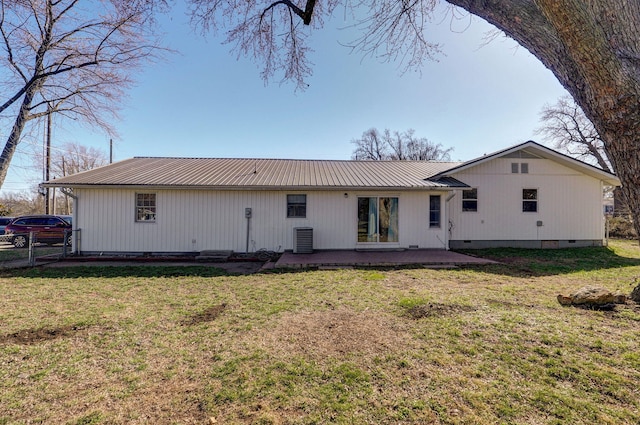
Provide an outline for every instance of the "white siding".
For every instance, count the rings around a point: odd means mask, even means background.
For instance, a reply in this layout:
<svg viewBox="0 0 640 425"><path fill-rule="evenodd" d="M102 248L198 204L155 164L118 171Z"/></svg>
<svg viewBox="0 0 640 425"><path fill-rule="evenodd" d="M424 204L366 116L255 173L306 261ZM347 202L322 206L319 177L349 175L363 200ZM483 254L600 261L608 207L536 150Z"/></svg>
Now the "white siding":
<svg viewBox="0 0 640 425"><path fill-rule="evenodd" d="M554 162L546 159L534 159L496 158L453 176L472 187L478 188L478 212L462 212L462 192L455 196L449 203L450 219L453 226L450 240L603 240L602 186L600 181ZM538 213L522 212L522 192L525 188L538 190ZM511 174L511 166L513 162L528 163L528 174ZM536 225L541 220L542 226Z"/></svg>
<svg viewBox="0 0 640 425"><path fill-rule="evenodd" d="M415 191L390 194L374 192L350 192L346 198L344 192L328 191L217 191L193 190L75 189L78 196L76 226L81 229L79 249L84 252L187 252L218 249L229 249L239 252L245 252L247 237L247 220L244 214L245 208L252 208L249 232L249 252L263 248L271 250L292 250L293 228L298 227L313 227L314 249L353 249L357 247L357 196L399 196L400 247L445 248L445 229L429 229L429 192ZM157 193L157 218L155 223L135 222L135 193ZM286 193L307 193L307 218L286 218ZM447 220L442 216L443 227Z"/></svg>

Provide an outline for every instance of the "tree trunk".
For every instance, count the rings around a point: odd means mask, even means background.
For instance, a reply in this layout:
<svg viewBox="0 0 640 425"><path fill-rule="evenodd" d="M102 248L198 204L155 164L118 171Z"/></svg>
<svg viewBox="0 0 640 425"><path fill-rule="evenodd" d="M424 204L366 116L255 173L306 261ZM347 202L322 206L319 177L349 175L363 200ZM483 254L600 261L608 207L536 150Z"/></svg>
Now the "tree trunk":
<svg viewBox="0 0 640 425"><path fill-rule="evenodd" d="M613 191L613 198L614 216L621 217L629 217L630 214L628 208L625 203L624 196L620 187L616 187Z"/></svg>
<svg viewBox="0 0 640 425"><path fill-rule="evenodd" d="M10 164L19 142L26 123L30 120L30 109L34 96L40 88L43 83L36 83L27 90L21 104L13 126L3 150L0 156L0 187L3 186L8 170Z"/></svg>
<svg viewBox="0 0 640 425"><path fill-rule="evenodd" d="M629 137L625 139L618 137L616 139L616 143L609 144L608 150L608 154L615 166L618 176L623 184L620 190L623 196L623 200L630 214L637 235L640 235L640 156L638 152L640 144L640 138L636 135L632 135L636 137Z"/></svg>
<svg viewBox="0 0 640 425"><path fill-rule="evenodd" d="M505 32L539 59L558 79L574 98L594 125L605 144L605 148L613 166L622 183L622 191L631 213L636 231L640 234L640 130L640 33L640 2L624 0L447 0L452 4L459 6L489 22Z"/></svg>

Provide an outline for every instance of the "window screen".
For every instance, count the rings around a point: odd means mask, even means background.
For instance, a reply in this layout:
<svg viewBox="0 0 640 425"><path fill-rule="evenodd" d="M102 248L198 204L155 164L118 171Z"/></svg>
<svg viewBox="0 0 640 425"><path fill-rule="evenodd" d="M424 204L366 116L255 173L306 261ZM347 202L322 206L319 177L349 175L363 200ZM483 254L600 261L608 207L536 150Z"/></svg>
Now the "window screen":
<svg viewBox="0 0 640 425"><path fill-rule="evenodd" d="M462 201L462 212L477 212L478 208L478 199L477 188L467 190L463 190Z"/></svg>
<svg viewBox="0 0 640 425"><path fill-rule="evenodd" d="M306 194L291 194L287 196L287 218L306 218Z"/></svg>

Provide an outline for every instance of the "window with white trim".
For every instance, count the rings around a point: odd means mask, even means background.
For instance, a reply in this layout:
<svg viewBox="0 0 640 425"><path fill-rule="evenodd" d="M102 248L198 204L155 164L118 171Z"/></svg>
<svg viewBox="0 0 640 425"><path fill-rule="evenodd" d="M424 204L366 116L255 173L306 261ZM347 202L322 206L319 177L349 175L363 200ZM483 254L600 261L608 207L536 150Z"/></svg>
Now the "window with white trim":
<svg viewBox="0 0 640 425"><path fill-rule="evenodd" d="M307 203L306 194L287 194L287 218L306 218Z"/></svg>
<svg viewBox="0 0 640 425"><path fill-rule="evenodd" d="M135 218L136 222L156 222L156 213L157 209L156 198L156 193L136 193Z"/></svg>
<svg viewBox="0 0 640 425"><path fill-rule="evenodd" d="M471 189L463 190L462 197L462 212L478 212L478 199L477 188L473 188Z"/></svg>
<svg viewBox="0 0 640 425"><path fill-rule="evenodd" d="M437 228L441 227L441 195L430 195L429 216L429 228Z"/></svg>
<svg viewBox="0 0 640 425"><path fill-rule="evenodd" d="M522 189L522 212L538 212L538 189Z"/></svg>

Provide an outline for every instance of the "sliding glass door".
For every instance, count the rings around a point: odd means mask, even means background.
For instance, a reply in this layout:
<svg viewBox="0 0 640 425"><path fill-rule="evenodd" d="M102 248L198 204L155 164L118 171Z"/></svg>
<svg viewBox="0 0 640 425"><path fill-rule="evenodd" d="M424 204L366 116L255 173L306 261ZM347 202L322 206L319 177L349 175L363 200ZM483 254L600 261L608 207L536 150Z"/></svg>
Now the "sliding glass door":
<svg viewBox="0 0 640 425"><path fill-rule="evenodd" d="M371 242L375 243L380 242L398 242L398 197L358 197L358 242Z"/></svg>

